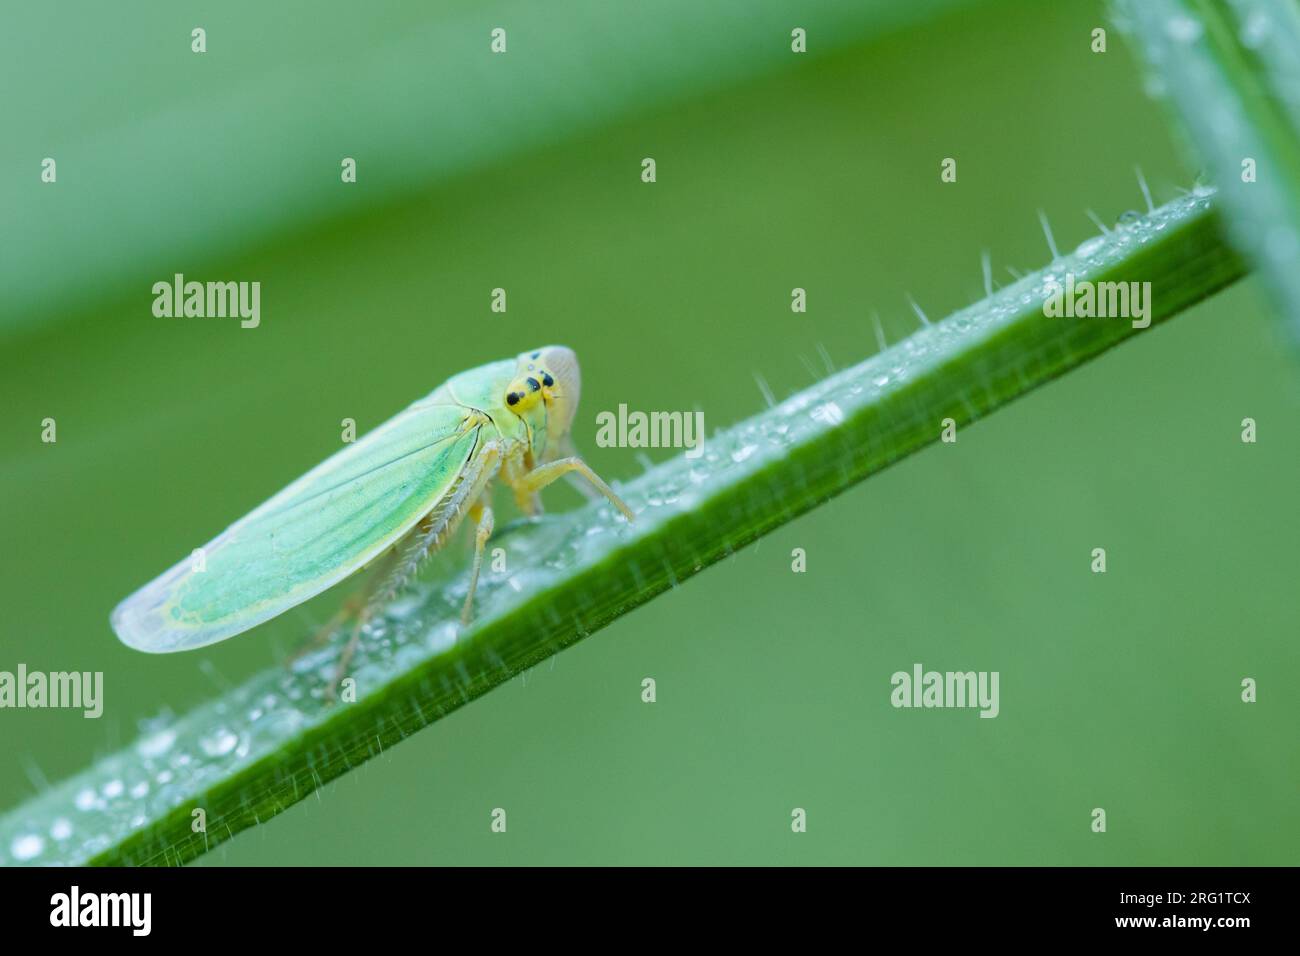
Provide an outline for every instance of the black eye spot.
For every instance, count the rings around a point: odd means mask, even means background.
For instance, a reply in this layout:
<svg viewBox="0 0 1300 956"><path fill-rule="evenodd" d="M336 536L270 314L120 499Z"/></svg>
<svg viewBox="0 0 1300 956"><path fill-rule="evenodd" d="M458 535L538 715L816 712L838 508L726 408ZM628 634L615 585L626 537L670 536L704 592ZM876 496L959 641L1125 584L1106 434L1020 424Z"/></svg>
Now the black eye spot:
<svg viewBox="0 0 1300 956"><path fill-rule="evenodd" d="M517 404L521 397L519 393L511 392L506 397L507 404L511 406Z"/></svg>
<svg viewBox="0 0 1300 956"><path fill-rule="evenodd" d="M543 373L543 384L548 387L554 386L554 380L549 373Z"/></svg>
<svg viewBox="0 0 1300 956"><path fill-rule="evenodd" d="M534 378L530 377L526 379L526 383L531 391L537 392L541 387L540 383Z"/></svg>
<svg viewBox="0 0 1300 956"><path fill-rule="evenodd" d="M536 359L540 356L540 352L534 352L530 357L535 360Z"/></svg>

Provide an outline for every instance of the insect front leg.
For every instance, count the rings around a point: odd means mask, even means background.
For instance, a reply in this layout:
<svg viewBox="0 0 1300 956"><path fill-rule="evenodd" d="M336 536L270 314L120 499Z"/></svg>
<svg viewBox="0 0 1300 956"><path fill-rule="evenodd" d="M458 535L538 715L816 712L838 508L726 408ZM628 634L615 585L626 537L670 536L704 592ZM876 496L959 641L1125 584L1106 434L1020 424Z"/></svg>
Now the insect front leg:
<svg viewBox="0 0 1300 956"><path fill-rule="evenodd" d="M515 455L506 459L502 467L502 477L511 488L517 506L522 514L529 518L537 517L543 511L537 492L522 489L519 484L520 479L528 472L531 465L531 457L526 462L523 457Z"/></svg>
<svg viewBox="0 0 1300 956"><path fill-rule="evenodd" d="M634 514L630 509L599 476L595 474L581 458L574 456L564 458L542 465L519 477L514 486L516 494L534 494L566 474L576 473L587 479L600 492L630 521L634 520Z"/></svg>
<svg viewBox="0 0 1300 956"><path fill-rule="evenodd" d="M462 626L467 625L469 621L482 563L485 545L494 530L494 514L486 495L472 506L469 512L469 517L476 524L475 549L469 586L461 618Z"/></svg>
<svg viewBox="0 0 1300 956"><path fill-rule="evenodd" d="M585 500L590 501L600 498L602 494L589 483L582 480L581 476L574 472L570 472L564 476L566 480ZM581 457L571 434L564 434L559 439L555 447L556 454L552 457L557 459L571 457L576 458Z"/></svg>

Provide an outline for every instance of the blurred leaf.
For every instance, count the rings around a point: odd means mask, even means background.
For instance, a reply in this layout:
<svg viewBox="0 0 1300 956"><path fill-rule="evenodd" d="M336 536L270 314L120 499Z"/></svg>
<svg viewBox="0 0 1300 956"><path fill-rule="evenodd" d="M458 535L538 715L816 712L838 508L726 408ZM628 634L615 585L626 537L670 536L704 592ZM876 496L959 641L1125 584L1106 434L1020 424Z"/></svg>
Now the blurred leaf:
<svg viewBox="0 0 1300 956"><path fill-rule="evenodd" d="M1172 101L1221 195L1232 243L1260 269L1276 295L1296 340L1300 343L1300 7L1292 0L1120 0L1118 22L1144 54L1151 67L1149 90Z"/></svg>
<svg viewBox="0 0 1300 956"><path fill-rule="evenodd" d="M99 303L105 295L137 294L147 304L150 284L212 257L229 256L365 208L396 203L421 188L555 142L578 138L600 125L824 56L963 4L968 0L907 0L866 4L780 0L663 0L642 4L612 4L602 0L444 2L436 4L370 3L364 17L320 15L316 4L226 4L211 10L137 11L88 2L66 4L56 45L67 61L48 62L49 43L30 42L51 24L39 6L14 5L0 34L0 86L15 91L39 77L42 95L6 97L0 159L0 205L8 221L40 225L0 235L0 337ZM357 183L344 186L339 175L344 156L357 160ZM793 27L807 30L808 54L791 53ZM48 156L57 162L57 183L41 183L41 162ZM506 53L490 52L490 31L506 28ZM191 29L206 29L207 53L191 52ZM626 158L637 170L640 154Z"/></svg>

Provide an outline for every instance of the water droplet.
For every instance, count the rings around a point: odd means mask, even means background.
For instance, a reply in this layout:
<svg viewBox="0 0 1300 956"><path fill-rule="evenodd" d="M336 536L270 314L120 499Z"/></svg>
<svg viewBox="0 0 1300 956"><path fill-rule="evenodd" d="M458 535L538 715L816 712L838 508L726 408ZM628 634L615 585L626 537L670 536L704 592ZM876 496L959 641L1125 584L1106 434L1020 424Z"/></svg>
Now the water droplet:
<svg viewBox="0 0 1300 956"><path fill-rule="evenodd" d="M200 747L206 755L213 757L225 756L233 751L239 742L236 735L226 728L220 728L200 740Z"/></svg>
<svg viewBox="0 0 1300 956"><path fill-rule="evenodd" d="M1086 240L1077 247L1075 254L1080 257L1088 257L1093 255L1102 249L1106 243L1105 237L1101 236L1097 236Z"/></svg>
<svg viewBox="0 0 1300 956"><path fill-rule="evenodd" d="M1256 48L1263 45L1270 32L1269 16L1260 10L1254 10L1247 17L1240 30L1240 42L1248 48Z"/></svg>
<svg viewBox="0 0 1300 956"><path fill-rule="evenodd" d="M813 409L810 416L815 420L833 426L841 424L844 420L844 414L841 408L834 402L827 402Z"/></svg>
<svg viewBox="0 0 1300 956"><path fill-rule="evenodd" d="M59 841L68 839L71 835L73 830L71 822L65 818L61 817L56 819L52 822L50 833L52 838Z"/></svg>
<svg viewBox="0 0 1300 956"><path fill-rule="evenodd" d="M148 793L149 787L148 783L145 781L141 781L133 786L130 790L131 797L138 799L142 798Z"/></svg>
<svg viewBox="0 0 1300 956"><path fill-rule="evenodd" d="M1135 210L1130 209L1121 214L1117 220L1117 227L1124 229L1131 228L1141 220L1141 215Z"/></svg>
<svg viewBox="0 0 1300 956"><path fill-rule="evenodd" d="M160 731L142 739L137 743L136 748L140 755L147 758L155 758L163 755L169 750L176 738L176 731L168 729Z"/></svg>
<svg viewBox="0 0 1300 956"><path fill-rule="evenodd" d="M742 462L749 458L757 449L756 445L750 444L732 453L731 456L732 461L738 463Z"/></svg>
<svg viewBox="0 0 1300 956"><path fill-rule="evenodd" d="M1188 16L1179 15L1170 18L1165 25L1167 35L1176 42L1188 44L1195 42L1201 35L1203 31L1202 25L1196 20Z"/></svg>
<svg viewBox="0 0 1300 956"><path fill-rule="evenodd" d="M115 779L104 784L101 791L104 797L109 799L113 799L121 795L124 790L124 785L121 780Z"/></svg>
<svg viewBox="0 0 1300 956"><path fill-rule="evenodd" d="M93 790L89 788L85 788L78 792L74 800L74 804L78 810L88 811L94 808L97 800L96 795Z"/></svg>
<svg viewBox="0 0 1300 956"><path fill-rule="evenodd" d="M14 859L21 861L31 860L40 854L44 848L44 840L37 834L27 834L18 837L13 840L10 847L10 852Z"/></svg>

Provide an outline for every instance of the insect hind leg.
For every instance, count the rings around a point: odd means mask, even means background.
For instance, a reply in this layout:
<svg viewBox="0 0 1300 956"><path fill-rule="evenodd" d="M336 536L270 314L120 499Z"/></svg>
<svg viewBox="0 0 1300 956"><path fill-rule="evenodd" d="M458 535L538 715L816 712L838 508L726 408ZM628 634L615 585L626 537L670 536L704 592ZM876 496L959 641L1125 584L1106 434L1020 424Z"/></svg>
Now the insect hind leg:
<svg viewBox="0 0 1300 956"><path fill-rule="evenodd" d="M485 545L494 530L494 514L492 508L483 499L471 507L469 515L476 525L475 549L468 591L461 617L462 626L468 624L480 574Z"/></svg>
<svg viewBox="0 0 1300 956"><path fill-rule="evenodd" d="M491 509L482 503L482 513L473 510L486 499L486 490L500 463L500 446L494 441L488 441L449 494L431 510L405 538L389 551L365 592L351 635L340 656L328 693L333 698L354 656L367 624L395 596L411 581L430 554L441 549L468 513L475 513L482 541L478 543L475 571L475 584L483 545L492 528ZM483 529L484 512L487 518L486 536ZM466 614L470 605L467 599ZM470 600L474 589L471 585Z"/></svg>
<svg viewBox="0 0 1300 956"><path fill-rule="evenodd" d="M340 607L323 626L319 628L313 636L299 645L285 660L285 667L290 668L303 657L327 643L343 623L360 614L365 604L362 594L355 594L346 599Z"/></svg>

